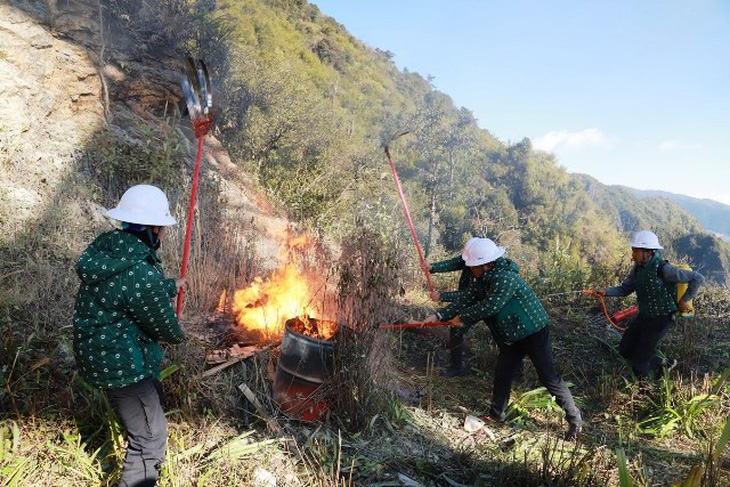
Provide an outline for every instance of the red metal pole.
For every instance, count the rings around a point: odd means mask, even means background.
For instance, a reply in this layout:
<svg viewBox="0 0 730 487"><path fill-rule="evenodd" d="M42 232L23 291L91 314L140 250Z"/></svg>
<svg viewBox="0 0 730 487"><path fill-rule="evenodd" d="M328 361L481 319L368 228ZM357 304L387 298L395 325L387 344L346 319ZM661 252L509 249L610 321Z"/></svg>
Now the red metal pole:
<svg viewBox="0 0 730 487"><path fill-rule="evenodd" d="M180 277L182 278L186 277L192 228L196 199L199 172L201 164L204 136L204 134L198 137L198 146L195 166L194 169L192 185L186 229L183 254ZM183 303L184 288L182 287L178 290L176 313L180 317Z"/></svg>
<svg viewBox="0 0 730 487"><path fill-rule="evenodd" d="M394 324L390 325L384 324L379 327L381 329L396 329L419 328L433 327L448 326L456 326L453 322L445 322L413 323Z"/></svg>
<svg viewBox="0 0 730 487"><path fill-rule="evenodd" d="M421 265L425 264L426 262L421 249L414 226L402 188L400 181L391 156L390 154L388 144L385 147L385 153L388 159L396 184L399 194L407 219L410 229L412 237L418 253ZM434 289L433 285L431 281L429 272L425 270L425 275L430 292L433 293Z"/></svg>

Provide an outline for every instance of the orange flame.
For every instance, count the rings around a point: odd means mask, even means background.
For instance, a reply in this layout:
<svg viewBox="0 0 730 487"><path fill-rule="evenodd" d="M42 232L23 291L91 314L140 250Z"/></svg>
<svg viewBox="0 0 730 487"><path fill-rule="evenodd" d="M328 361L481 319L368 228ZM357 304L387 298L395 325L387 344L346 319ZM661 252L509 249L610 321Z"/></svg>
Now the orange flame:
<svg viewBox="0 0 730 487"><path fill-rule="evenodd" d="M287 320L286 324L291 330L303 335L323 340L329 340L333 338L339 329L339 325L335 322L326 320L320 320L308 316L304 316Z"/></svg>
<svg viewBox="0 0 730 487"><path fill-rule="evenodd" d="M258 332L268 339L283 334L285 322L289 318L308 314L314 311L309 309L308 302L310 298L307 284L293 264L289 264L282 269L275 271L270 280L264 282L261 278L256 278L253 284L247 288L234 293L232 309L236 316L237 323L244 328Z"/></svg>
<svg viewBox="0 0 730 487"><path fill-rule="evenodd" d="M219 297L219 302L216 308L216 311L221 312L223 312L225 308L226 298L227 300L227 294L226 289L224 289L221 294L220 299Z"/></svg>
<svg viewBox="0 0 730 487"><path fill-rule="evenodd" d="M294 261L305 252L309 243L306 236L290 237L279 258L280 262L286 262L266 280L257 277L251 285L244 289L235 291L232 297L231 311L235 314L237 324L245 330L253 332L266 340L276 339L283 335L287 320L300 317L306 322L319 323L326 329L311 333L307 331L303 333L318 338L329 339L337 332L337 325L333 322L328 322L315 318L323 309L324 296L315 295L311 289L322 289L323 278L319 276L304 276ZM221 303L225 304L227 298L225 291L221 298Z"/></svg>

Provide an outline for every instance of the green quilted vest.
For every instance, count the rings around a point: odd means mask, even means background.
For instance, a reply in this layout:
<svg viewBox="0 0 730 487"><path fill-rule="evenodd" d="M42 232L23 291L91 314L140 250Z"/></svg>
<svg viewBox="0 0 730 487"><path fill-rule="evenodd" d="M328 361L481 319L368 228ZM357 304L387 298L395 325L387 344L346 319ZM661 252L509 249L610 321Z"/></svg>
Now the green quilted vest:
<svg viewBox="0 0 730 487"><path fill-rule="evenodd" d="M639 317L646 318L651 318L672 313L678 309L674 299L674 295L662 280L659 275L659 269L661 262L658 255L654 255L650 261L644 266L637 266L635 278L635 289L639 311Z"/></svg>

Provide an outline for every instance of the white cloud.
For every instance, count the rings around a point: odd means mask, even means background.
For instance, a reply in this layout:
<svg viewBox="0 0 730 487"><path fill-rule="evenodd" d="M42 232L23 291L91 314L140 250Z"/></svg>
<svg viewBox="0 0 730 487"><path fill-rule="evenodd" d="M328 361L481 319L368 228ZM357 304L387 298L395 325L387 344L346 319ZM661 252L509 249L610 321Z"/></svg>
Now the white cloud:
<svg viewBox="0 0 730 487"><path fill-rule="evenodd" d="M660 151L673 151L681 149L685 149L694 150L702 149L702 144L694 143L696 144L689 144L680 142L676 140L671 139L662 141L657 147Z"/></svg>
<svg viewBox="0 0 730 487"><path fill-rule="evenodd" d="M552 131L531 141L535 149L551 152L566 151L578 151L589 147L608 148L612 146L611 140L597 128L590 128L575 132L561 131Z"/></svg>
<svg viewBox="0 0 730 487"><path fill-rule="evenodd" d="M666 140L662 142L658 145L658 149L662 151L668 151L675 150L679 145L679 143L675 140Z"/></svg>

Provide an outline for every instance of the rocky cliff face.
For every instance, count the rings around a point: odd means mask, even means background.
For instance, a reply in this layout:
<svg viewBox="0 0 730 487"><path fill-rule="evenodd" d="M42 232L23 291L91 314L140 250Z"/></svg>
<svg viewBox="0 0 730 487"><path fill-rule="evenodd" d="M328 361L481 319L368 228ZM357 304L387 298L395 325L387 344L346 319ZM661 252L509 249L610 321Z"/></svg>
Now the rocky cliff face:
<svg viewBox="0 0 730 487"><path fill-rule="evenodd" d="M87 49L68 39L56 34L46 25L39 23L38 17L10 5L0 5L0 153L2 165L0 199L6 203L7 217L24 218L38 211L66 170L78 147L83 147L90 136L104 121L104 111L101 99L101 83L94 62L89 58Z"/></svg>
<svg viewBox="0 0 730 487"><path fill-rule="evenodd" d="M15 220L14 226L45 211L64 180L74 168L74 162L87 145L93 134L110 123L123 128L131 116L154 117L164 106L177 102L175 81L164 61L171 62L172 58L156 60L148 67L125 52L112 46L113 37L106 32L99 11L99 2L85 1L43 1L31 0L0 5L0 151L4 171L0 177L0 199L6 225Z"/></svg>
<svg viewBox="0 0 730 487"><path fill-rule="evenodd" d="M104 22L99 0L13 0L0 5L0 244L6 242L32 222L55 211L66 214L78 212L78 219L93 217L100 220L104 209L83 199L74 201L69 197L69 181L75 181L80 159L97 132L109 126L123 132L139 118L153 122L171 113L180 100L178 75L182 59L174 53L135 49L134 42ZM220 143L210 136L206 142L205 171L219 174L230 218L244 219L257 230L256 247L260 256L274 264L279 253L279 240L288 224L285 220L273 217L253 195L253 184L246 182ZM184 120L180 128L192 139L191 125ZM195 156L191 153L187 164L192 165Z"/></svg>

